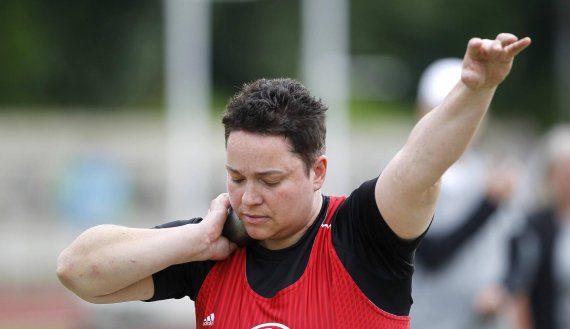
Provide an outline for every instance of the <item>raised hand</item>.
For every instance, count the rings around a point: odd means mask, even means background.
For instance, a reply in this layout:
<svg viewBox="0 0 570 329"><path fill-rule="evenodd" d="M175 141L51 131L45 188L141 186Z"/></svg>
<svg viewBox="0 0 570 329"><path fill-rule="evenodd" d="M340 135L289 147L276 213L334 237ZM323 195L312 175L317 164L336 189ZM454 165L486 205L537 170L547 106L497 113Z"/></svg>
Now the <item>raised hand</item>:
<svg viewBox="0 0 570 329"><path fill-rule="evenodd" d="M486 39L474 38L469 41L463 63L462 80L465 85L471 89L494 88L504 80L509 73L511 69L514 57L530 45L531 39L527 37L519 40L515 35L507 33L500 33L494 40Z"/></svg>

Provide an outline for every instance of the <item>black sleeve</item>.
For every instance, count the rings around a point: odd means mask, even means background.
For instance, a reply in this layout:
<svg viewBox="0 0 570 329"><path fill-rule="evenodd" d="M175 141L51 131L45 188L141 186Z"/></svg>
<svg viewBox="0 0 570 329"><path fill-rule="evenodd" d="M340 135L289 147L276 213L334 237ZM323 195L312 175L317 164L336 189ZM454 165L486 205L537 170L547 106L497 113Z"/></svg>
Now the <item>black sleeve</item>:
<svg viewBox="0 0 570 329"><path fill-rule="evenodd" d="M538 236L531 226L527 223L523 230L512 236L509 241L508 250L508 260L506 274L504 280L504 285L509 293L513 295L521 293L530 294L532 283L535 280L540 263L541 254L540 249L540 240Z"/></svg>
<svg viewBox="0 0 570 329"><path fill-rule="evenodd" d="M379 212L375 198L375 187L377 178L364 183L350 195L337 211L333 220L333 243L341 261L362 291L366 294L369 299L382 309L396 315L408 315L412 303L411 294L411 279L413 272L413 264L414 252L421 238L411 241L407 241L400 238L392 231Z"/></svg>
<svg viewBox="0 0 570 329"><path fill-rule="evenodd" d="M177 220L158 225L153 228L167 228L180 226L189 224L193 224L198 223L202 221L202 218L198 217L196 218L181 220Z"/></svg>
<svg viewBox="0 0 570 329"><path fill-rule="evenodd" d="M148 302L174 298L178 299L188 296L195 301L199 290L208 273L215 263L214 261L203 261L199 262L192 262L173 265L153 274L154 294L152 298L145 300ZM201 222L202 218L192 218L194 219L172 221L167 223L156 226L157 229L168 228Z"/></svg>
<svg viewBox="0 0 570 329"><path fill-rule="evenodd" d="M464 222L455 229L446 234L431 235L428 232L418 247L416 254L418 261L428 269L435 270L443 266L474 236L475 236L484 225L490 219L498 206L484 197L479 204ZM437 220L437 213L434 219Z"/></svg>

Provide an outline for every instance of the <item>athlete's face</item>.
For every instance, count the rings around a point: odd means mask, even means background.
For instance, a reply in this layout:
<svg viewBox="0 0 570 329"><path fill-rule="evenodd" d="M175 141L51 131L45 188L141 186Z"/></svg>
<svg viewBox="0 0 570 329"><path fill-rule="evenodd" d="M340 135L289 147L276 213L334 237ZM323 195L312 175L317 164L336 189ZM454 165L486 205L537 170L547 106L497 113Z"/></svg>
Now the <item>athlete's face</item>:
<svg viewBox="0 0 570 329"><path fill-rule="evenodd" d="M244 223L249 235L258 240L268 249L280 249L294 244L312 223L320 210L322 198L320 192L326 172L326 160L324 156L319 157L307 173L305 165L299 156L293 153L290 142L285 137L255 134L236 130L230 134L227 143L227 187L230 197L230 203Z"/></svg>

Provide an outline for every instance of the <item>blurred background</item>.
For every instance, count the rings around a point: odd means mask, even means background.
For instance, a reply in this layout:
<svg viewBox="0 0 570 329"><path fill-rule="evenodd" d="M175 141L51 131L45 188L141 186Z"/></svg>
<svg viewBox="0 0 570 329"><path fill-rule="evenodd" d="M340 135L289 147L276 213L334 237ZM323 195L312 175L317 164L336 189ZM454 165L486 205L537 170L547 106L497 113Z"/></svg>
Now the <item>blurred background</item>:
<svg viewBox="0 0 570 329"><path fill-rule="evenodd" d="M210 199L225 190L224 143L220 115L228 98L244 83L262 77L290 77L299 79L330 106L328 151L332 162L326 193L346 194L363 180L373 177L401 146L416 119L414 111L417 82L424 68L440 57L462 57L470 37L492 38L504 31L533 38L533 45L517 58L513 72L495 95L487 131L480 142L492 157L511 157L524 162L536 137L555 123L570 119L570 24L568 2L549 0L460 1L286 0L263 1L215 0L100 0L68 1L1 0L0 7L0 249L0 329L37 328L191 328L195 324L190 300L150 303L135 302L118 305L88 305L69 293L56 281L55 266L58 253L86 228L105 222L147 228L176 218L204 216Z"/></svg>

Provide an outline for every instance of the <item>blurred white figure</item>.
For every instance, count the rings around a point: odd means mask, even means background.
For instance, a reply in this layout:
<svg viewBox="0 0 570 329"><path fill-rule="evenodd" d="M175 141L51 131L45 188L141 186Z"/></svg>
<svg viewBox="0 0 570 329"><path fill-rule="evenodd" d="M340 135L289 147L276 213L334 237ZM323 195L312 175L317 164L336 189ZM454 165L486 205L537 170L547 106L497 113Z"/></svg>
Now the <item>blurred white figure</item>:
<svg viewBox="0 0 570 329"><path fill-rule="evenodd" d="M526 219L525 224L513 239L510 263L506 284L513 300L513 329L561 329L570 328L570 259L568 255L570 251L570 123L557 125L548 132L536 147L524 187L527 198L520 204Z"/></svg>
<svg viewBox="0 0 570 329"><path fill-rule="evenodd" d="M476 149L477 145L473 144L463 155L442 177L442 189L432 224L416 253L416 269L413 280L412 328L431 329L463 329L504 328L504 320L496 314L504 297L499 284L505 262L505 243L507 235L507 229L501 222L497 211L501 203L509 197L517 177L517 171L502 166L491 172L481 154ZM445 58L436 61L427 68L421 78L418 89L417 110L421 117L440 103L460 78L462 62L459 58Z"/></svg>

